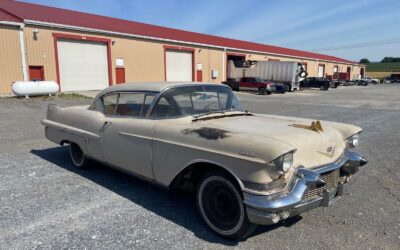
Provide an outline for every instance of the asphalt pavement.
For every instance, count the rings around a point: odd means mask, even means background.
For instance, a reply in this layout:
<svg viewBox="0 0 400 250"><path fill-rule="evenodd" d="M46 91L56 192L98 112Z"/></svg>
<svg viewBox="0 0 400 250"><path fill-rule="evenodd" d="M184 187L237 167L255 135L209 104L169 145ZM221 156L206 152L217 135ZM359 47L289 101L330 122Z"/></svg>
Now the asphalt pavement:
<svg viewBox="0 0 400 250"><path fill-rule="evenodd" d="M40 120L45 117L47 105L52 102L64 106L89 104L92 99L75 97L61 97L21 99L13 98L0 98L0 249L58 249L65 248L88 249L212 249L216 248L265 249L400 249L400 84L360 87L341 87L327 91L309 90L291 93L262 96L251 93L237 93L246 109L252 112L303 117L356 124L364 129L359 150L370 161L345 187L344 197L331 207L316 209L272 226L261 226L245 241L239 242L225 240L215 235L204 226L195 208L192 197L185 193L166 190L98 164L87 170L77 170L72 166L66 147L61 147L46 140Z"/></svg>

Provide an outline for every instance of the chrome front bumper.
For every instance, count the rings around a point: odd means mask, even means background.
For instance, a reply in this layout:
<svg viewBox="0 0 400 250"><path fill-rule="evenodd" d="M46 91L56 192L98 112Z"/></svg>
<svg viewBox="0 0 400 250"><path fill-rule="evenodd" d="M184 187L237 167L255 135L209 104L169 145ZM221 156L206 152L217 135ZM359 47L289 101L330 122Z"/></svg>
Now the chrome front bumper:
<svg viewBox="0 0 400 250"><path fill-rule="evenodd" d="M346 150L342 157L334 163L312 169L298 168L294 177L289 185L287 190L267 196L244 193L244 203L246 207L249 220L254 223L264 225L273 224L292 216L299 214L319 206L328 206L332 204L340 198L343 192L343 186L348 180L349 176L357 172L359 168L368 162L364 157L357 153ZM325 183L321 175L331 172L336 170L340 171L340 177L336 186L329 190L325 188L321 194L314 198L310 199L305 199L304 197L308 190L324 187Z"/></svg>

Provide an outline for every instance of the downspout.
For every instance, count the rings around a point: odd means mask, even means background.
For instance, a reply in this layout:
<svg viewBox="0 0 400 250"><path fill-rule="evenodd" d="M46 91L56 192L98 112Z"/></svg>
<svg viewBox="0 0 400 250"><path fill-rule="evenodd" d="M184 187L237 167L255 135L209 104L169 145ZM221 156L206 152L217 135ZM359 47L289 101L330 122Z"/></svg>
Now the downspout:
<svg viewBox="0 0 400 250"><path fill-rule="evenodd" d="M22 68L23 78L24 81L28 81L27 67L26 56L26 49L25 44L24 29L25 25L23 24L21 24L19 28L20 49L21 55Z"/></svg>
<svg viewBox="0 0 400 250"><path fill-rule="evenodd" d="M222 81L226 81L225 78L225 62L226 48L224 48L222 56Z"/></svg>

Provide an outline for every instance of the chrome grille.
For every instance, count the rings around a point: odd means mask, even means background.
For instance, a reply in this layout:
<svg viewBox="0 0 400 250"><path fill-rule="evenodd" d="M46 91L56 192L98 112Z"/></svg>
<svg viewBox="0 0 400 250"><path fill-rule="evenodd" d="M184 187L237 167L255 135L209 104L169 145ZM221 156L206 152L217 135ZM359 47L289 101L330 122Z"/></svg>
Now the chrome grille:
<svg viewBox="0 0 400 250"><path fill-rule="evenodd" d="M326 184L322 187L308 190L305 195L304 198L304 200L315 198L322 195L322 193L326 190L330 191L338 186L338 183L340 175L339 169L332 171L327 173L321 174L322 179L324 180Z"/></svg>

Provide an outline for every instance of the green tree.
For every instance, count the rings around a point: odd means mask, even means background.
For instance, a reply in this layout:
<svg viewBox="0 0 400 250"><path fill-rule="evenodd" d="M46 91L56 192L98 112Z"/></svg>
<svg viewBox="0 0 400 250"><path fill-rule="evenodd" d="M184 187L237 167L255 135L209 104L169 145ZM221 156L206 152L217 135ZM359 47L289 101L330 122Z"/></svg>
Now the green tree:
<svg viewBox="0 0 400 250"><path fill-rule="evenodd" d="M360 60L359 63L366 64L371 62L366 58L364 58Z"/></svg>
<svg viewBox="0 0 400 250"><path fill-rule="evenodd" d="M400 62L400 58L398 57L384 57L381 61L381 63L389 63Z"/></svg>

